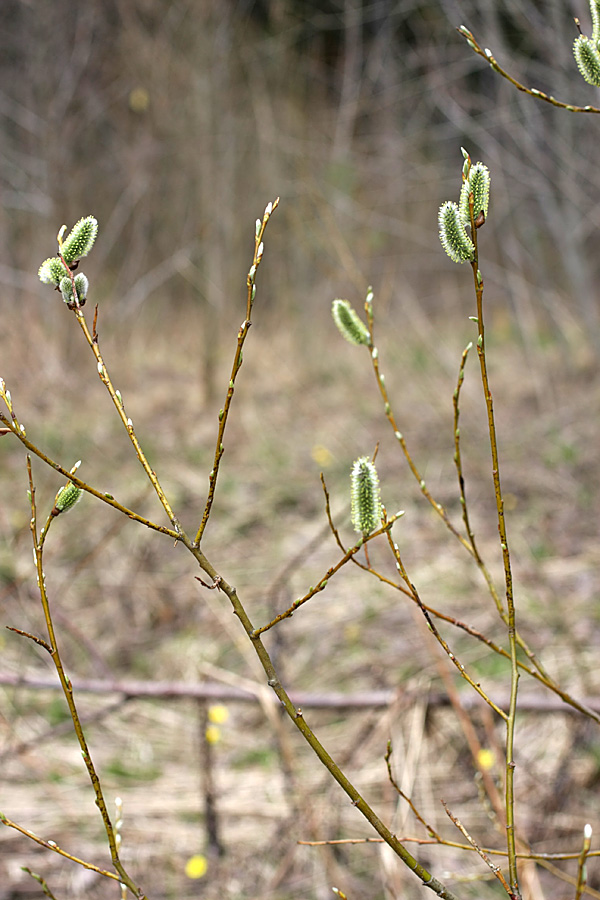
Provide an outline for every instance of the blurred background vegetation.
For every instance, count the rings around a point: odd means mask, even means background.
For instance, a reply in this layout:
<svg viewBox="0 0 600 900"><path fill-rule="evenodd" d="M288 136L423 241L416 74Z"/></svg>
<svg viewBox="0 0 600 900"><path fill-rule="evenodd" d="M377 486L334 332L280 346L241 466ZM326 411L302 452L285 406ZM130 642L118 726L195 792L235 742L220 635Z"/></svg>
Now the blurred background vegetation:
<svg viewBox="0 0 600 900"><path fill-rule="evenodd" d="M96 0L3 0L0 10L0 369L31 439L68 467L82 457L82 476L149 517L159 515L69 312L36 275L40 262L54 253L57 228L92 213L101 223L98 242L85 266L106 363L177 511L191 529L199 520L238 326L243 318L255 219L276 195L282 201L268 229L254 317L227 442L219 496L206 537L206 554L250 600L251 614L260 622L305 591L336 557L332 542L319 539L324 522L318 472L324 468L343 521L350 464L381 440L380 471L387 505L407 509L406 560L423 595L503 640L478 580L420 503L385 429L366 358L340 341L329 316L332 297L344 296L360 309L368 284L373 284L384 373L429 486L459 520L453 463L451 396L463 347L473 336L470 273L447 260L436 236L438 205L459 195L462 145L492 170L491 216L480 234L491 352L523 623L569 688L593 694L598 677L589 647L597 633L598 409L600 169L597 164L600 120L533 102L495 75L454 30L464 23L520 81L573 103L598 105L598 91L583 82L571 55L577 15L590 33L585 0ZM296 839L366 833L298 744L267 729L262 712L237 708L221 753L219 797L225 854L199 883L183 875L185 859L206 849L200 773L189 763L202 715L174 704L121 705L108 716L97 699L83 701L110 791L124 794L131 852L150 897L326 897L335 882L352 897L421 897L425 891L375 850L324 852L295 847ZM70 669L83 676L197 680L214 665L241 678L258 678L218 597L201 597L179 552L87 498L57 530L46 562ZM440 676L412 614L377 586L347 577L329 600L316 599L273 639L273 650L290 682L305 689L355 690L404 686L424 695ZM63 708L49 696L6 689L0 809L80 854L80 800L85 782L70 742L47 727ZM519 782L528 811L522 825L552 820L564 845L576 846L587 802L573 786L599 778L600 744L559 716L548 725L548 750L534 775ZM36 632L43 628L34 590L22 454L11 438L0 440L0 598L4 623ZM395 739L409 751L418 730L426 758L413 757L422 803L438 826L440 792L459 785L460 802L472 802L471 830L490 828L457 723L425 714L394 719ZM391 818L395 805L381 763L390 722L380 711L348 716L317 714L333 748L342 747L361 786L381 795L381 809ZM109 887L35 851L15 835L2 834L0 899L38 895L18 868L22 861L55 876L61 898L113 896ZM480 389L472 376L463 393L467 469L477 528L497 553ZM34 647L4 634L0 646L6 672L42 671L46 663ZM480 647L459 643L465 659L504 686L507 672L488 671ZM37 464L38 501L50 504L61 481ZM473 862L429 853L432 867L443 864L459 878ZM89 853L94 856L102 839L90 800ZM464 897L496 896L493 886L462 887ZM562 896L560 882L550 882L548 898ZM52 785L42 804L38 784Z"/></svg>
<svg viewBox="0 0 600 900"><path fill-rule="evenodd" d="M580 15L584 28L589 11L585 2L490 2L486 0L359 0L230 2L90 2L77 6L8 0L2 6L2 126L1 145L3 304L11 305L11 288L39 296L32 266L55 248L47 233L93 209L103 227L95 259L95 293L115 316L136 317L144 304L158 305L161 319L193 316L201 327L238 309L241 276L248 256L249 227L267 197L283 196L277 235L273 235L267 304L279 324L322 316L332 291L362 291L375 276L398 318L413 299L438 314L448 305L448 264L439 254L433 221L440 202L455 191L461 144L493 169L495 210L485 250L499 269L487 278L503 288L502 304L522 322L529 317L563 335L575 313L589 325L596 324L597 259L591 251L598 222L598 172L592 161L598 138L596 117L568 115L518 94L466 49L454 26L465 23L526 83L581 104L594 103L596 90L582 82L572 59L573 16Z"/></svg>

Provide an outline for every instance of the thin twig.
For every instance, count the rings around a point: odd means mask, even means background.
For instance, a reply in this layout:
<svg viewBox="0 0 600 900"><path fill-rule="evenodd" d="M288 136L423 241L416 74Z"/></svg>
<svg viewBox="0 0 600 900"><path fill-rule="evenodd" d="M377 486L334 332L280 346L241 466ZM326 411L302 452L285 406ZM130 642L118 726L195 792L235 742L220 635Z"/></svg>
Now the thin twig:
<svg viewBox="0 0 600 900"><path fill-rule="evenodd" d="M385 414L392 428L410 469L423 495L442 519L449 531L455 536L468 552L472 554L472 548L468 542L452 523L443 505L435 500L431 494L414 461L404 437L398 428L387 390L384 377L380 370L378 350L374 343L374 318L372 300L372 294L370 290L365 305L369 334L369 345L372 365L384 406Z"/></svg>
<svg viewBox="0 0 600 900"><path fill-rule="evenodd" d="M582 107L563 102L558 100L554 97L534 88L528 88L513 77L500 66L488 48L482 49L470 30L463 26L458 26L456 30L465 38L473 51L487 61L493 70L502 76L520 91L554 106L575 113L592 113L596 114L600 113L600 109L589 105Z"/></svg>
<svg viewBox="0 0 600 900"><path fill-rule="evenodd" d="M600 724L600 713L563 690L546 672L533 653L516 631L516 640L536 668L532 668L518 659L518 667L534 678L558 696L567 704ZM510 659L510 653L473 627L423 602L422 607L430 614L464 631L486 645L497 654ZM382 574L370 566L363 563L354 555L351 559L352 563L373 575L382 582L403 593L416 603L414 596L408 588ZM329 527L340 549L345 551L338 529L335 525L331 511L329 493L322 472L321 481L325 497L325 506ZM493 598L497 600L498 596L490 577L473 538L472 545L476 561L485 578ZM498 602L497 608L503 621L507 623L506 614Z"/></svg>
<svg viewBox="0 0 600 900"><path fill-rule="evenodd" d="M111 494L101 492L79 478L68 469L53 460L28 439L25 433L11 427L10 430L30 452L56 471L63 475L78 487L132 519L151 529L167 535L176 540L181 540L179 532L157 524L143 517L119 503ZM4 414L0 411L0 420L11 426Z"/></svg>
<svg viewBox="0 0 600 900"><path fill-rule="evenodd" d="M113 880L120 881L121 879L120 875L102 869L63 850L53 841L47 841L39 837L35 834L19 825L0 812L0 822L8 827L12 828L46 849L53 851L59 855L72 861L83 867Z"/></svg>
<svg viewBox="0 0 600 900"><path fill-rule="evenodd" d="M371 534L362 538L357 544L345 551L343 556L334 566L330 567L318 582L316 587L311 587L305 595L297 600L285 611L276 616L273 620L253 632L252 637L256 637L269 630L284 619L292 617L296 610L318 593L324 590L327 586L329 579L342 569L344 565L364 547L373 539L383 534L389 534L389 531L398 517L394 516L379 529Z"/></svg>
<svg viewBox="0 0 600 900"><path fill-rule="evenodd" d="M388 740L386 753L384 758L386 764L389 782L398 794L408 805L417 819L423 826L431 837L435 838L440 844L443 840L432 826L428 824L416 807L411 799L401 788L394 777L391 766L392 748L392 741Z"/></svg>
<svg viewBox="0 0 600 900"><path fill-rule="evenodd" d="M564 853L555 853L517 852L517 858L523 860L531 860L542 863L546 862L578 860L582 851ZM477 852L473 845L452 841L444 838L440 842L433 838L420 838L409 835L402 835L399 839L404 843L413 843L425 846L435 846L440 844L444 846L467 851ZM349 838L322 840L298 840L297 844L309 846L336 845L353 845L375 843L383 843L383 838L365 837L363 838ZM482 851L491 856L507 857L506 849L484 847ZM589 852L588 857L600 857L600 850ZM600 896L596 891L594 895Z"/></svg>
<svg viewBox="0 0 600 900"><path fill-rule="evenodd" d="M590 854L592 833L592 826L587 823L584 827L584 833L582 849L578 861L577 886L576 884L575 900L580 900L581 896L587 884L587 859Z"/></svg>
<svg viewBox="0 0 600 900"><path fill-rule="evenodd" d="M20 868L32 877L36 881L39 883L42 888L44 894L50 898L50 900L56 900L55 895L53 894L44 878L38 874L33 872L29 867L24 866Z"/></svg>
<svg viewBox="0 0 600 900"><path fill-rule="evenodd" d="M459 369L459 373L456 388L453 395L454 423L454 437L455 447L454 460L458 479L460 495L460 500L463 512L463 521L465 526L465 530L472 547L475 558L479 561L480 557L476 544L475 537L470 522L466 497L465 482L462 468L462 464L460 444L460 431L459 427L460 407L459 401L461 389L464 381L465 369L468 354L472 347L472 342L470 342L463 352Z"/></svg>
<svg viewBox="0 0 600 900"><path fill-rule="evenodd" d="M126 415L125 409L121 395L114 387L106 365L100 351L97 330L97 306L94 317L93 336L89 330L82 309L77 305L73 311L97 362L98 376L106 388L135 450L138 460L152 485L177 535L181 532L181 526L171 507L157 476L148 461L136 435L132 419ZM77 297L77 291L73 285L74 296Z"/></svg>
<svg viewBox="0 0 600 900"><path fill-rule="evenodd" d="M48 642L43 639L28 632L22 630L15 627L10 626L6 626L7 630L8 630L25 637L33 641L44 648L50 655L52 653L52 649Z"/></svg>
<svg viewBox="0 0 600 900"><path fill-rule="evenodd" d="M394 556L399 573L410 591L414 600L421 610L426 620L428 627L451 661L458 670L462 678L464 678L479 695L502 719L507 720L507 714L495 703L490 699L480 685L468 673L464 666L451 650L448 644L441 635L421 600L415 586L410 580L403 563L398 546L388 532L388 542Z"/></svg>
<svg viewBox="0 0 600 900"><path fill-rule="evenodd" d="M501 829L501 834L505 833L506 819L503 801L491 771L482 764L481 752L483 748L479 739L475 725L468 713L463 698L455 686L448 667L444 664L444 660L440 659L437 666L438 671L450 703L455 713L471 755L473 763L481 778L481 785L485 794L485 800L490 806Z"/></svg>
<svg viewBox="0 0 600 900"><path fill-rule="evenodd" d="M257 219L255 231L255 244L253 261L247 276L247 296L246 317L239 329L237 343L226 397L223 408L219 412L219 421L213 465L212 469L209 475L209 490L202 519L194 540L194 545L199 547L209 518L213 503L220 464L224 451L224 436L235 388L235 381L242 364L243 358L242 351L247 335L252 323L251 319L256 290L255 279L257 270L262 259L264 246L263 238L266 227L272 213L279 204L279 196L266 206L262 221Z"/></svg>
<svg viewBox="0 0 600 900"><path fill-rule="evenodd" d="M494 865L488 857L485 851L480 848L457 817L451 812L446 803L442 800L442 804L447 814L453 823L483 860L503 886L509 897L516 897L508 884L499 866Z"/></svg>
<svg viewBox="0 0 600 900"><path fill-rule="evenodd" d="M464 537L453 524L442 504L437 502L429 491L415 464L403 434L398 430L395 418L388 395L384 377L380 374L379 359L379 352L373 343L374 321L372 298L372 293L370 290L365 304L370 338L371 360L383 401L385 414L394 432L395 438L399 443L410 469L418 484L422 493L450 531L475 560L488 588L490 594L503 621L508 625L508 614L504 609L490 573L476 546L472 540ZM516 632L515 639L532 663L542 675L548 685L555 684L521 636Z"/></svg>
<svg viewBox="0 0 600 900"><path fill-rule="evenodd" d="M339 532L334 522L330 502L330 497L323 473L321 473L320 478L325 498L325 510L329 526L338 546L342 552L345 552L345 548L340 536Z"/></svg>

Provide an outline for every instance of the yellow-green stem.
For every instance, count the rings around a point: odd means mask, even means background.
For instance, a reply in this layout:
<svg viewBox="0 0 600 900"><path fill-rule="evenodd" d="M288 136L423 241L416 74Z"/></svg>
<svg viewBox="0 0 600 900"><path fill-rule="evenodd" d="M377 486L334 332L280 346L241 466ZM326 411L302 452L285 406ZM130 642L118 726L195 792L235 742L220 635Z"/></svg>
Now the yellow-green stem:
<svg viewBox="0 0 600 900"><path fill-rule="evenodd" d="M492 69L508 81L518 90L534 98L545 102L553 106L575 113L581 113L600 114L600 108L589 105L582 107L560 101L553 96L534 88L529 88L513 77L501 67L489 49L482 49L473 35L465 26L459 26L456 30L465 38L473 51L487 61Z"/></svg>
<svg viewBox="0 0 600 900"><path fill-rule="evenodd" d="M35 490L32 477L30 460L28 457L28 470L32 510L31 527L40 597L49 638L50 654L58 675L73 723L74 728L81 750L82 756L96 796L96 804L103 819L112 861L120 879L139 900L146 900L145 896L125 870L120 860L114 832L97 773L94 766L80 720L74 699L72 685L65 673L57 641L45 584L43 568L43 550L45 540L54 518L50 513L38 540L35 500Z"/></svg>
<svg viewBox="0 0 600 900"><path fill-rule="evenodd" d="M504 503L502 494L497 441L492 395L489 384L485 348L485 332L483 314L483 282L478 263L477 231L473 214L473 199L471 194L469 205L470 211L472 238L475 249L472 265L477 303L478 334L477 347L483 390L487 411L488 429L492 461L492 472L497 513L498 529L503 560L505 579L508 635L511 663L511 684L509 708L506 723L506 779L505 792L506 800L507 844L510 886L514 898L520 898L517 865L514 805L514 741L519 673L517 659L516 621L511 564L504 512Z"/></svg>
<svg viewBox="0 0 600 900"><path fill-rule="evenodd" d="M0 412L0 422L6 423L9 429L28 450L42 461L74 483L78 487L127 516L129 518L142 524L151 529L167 535L176 540L180 540L181 533L165 526L159 525L139 515L121 504L110 495L97 490L78 477L73 473L52 459L28 439L26 435L17 428L13 427L10 421L4 414Z"/></svg>
<svg viewBox="0 0 600 900"><path fill-rule="evenodd" d="M252 642L267 678L267 682L274 692L291 720L318 758L349 797L352 803L361 813L383 839L412 871L422 880L423 884L444 900L458 900L455 894L436 878L412 856L396 836L391 832L344 774L320 742L305 720L302 709L295 707L285 689L281 683L265 646L251 621L234 588L222 579L199 548L184 537L184 543L197 560L203 570L228 597L232 605L234 613L239 619L246 633Z"/></svg>
<svg viewBox="0 0 600 900"><path fill-rule="evenodd" d="M370 336L371 361L384 404L385 413L397 439L411 471L417 482L424 496L441 518L448 529L460 542L475 560L484 578L499 615L508 627L508 617L494 584L491 574L481 556L469 528L467 526L468 538L464 537L451 522L445 509L430 493L415 464L404 437L398 428L385 385L380 372L378 352L373 343L374 318L371 305L365 304ZM515 637L517 643L543 677L545 683L557 687L534 654L517 631Z"/></svg>
<svg viewBox="0 0 600 900"><path fill-rule="evenodd" d="M75 307L74 313L90 347L96 358L99 377L108 390L120 418L134 447L137 456L163 507L176 532L180 533L181 527L169 503L156 474L150 466L138 440L131 422L126 415L123 404L116 392L99 349L97 335L92 336L87 325L84 315L80 307Z"/></svg>

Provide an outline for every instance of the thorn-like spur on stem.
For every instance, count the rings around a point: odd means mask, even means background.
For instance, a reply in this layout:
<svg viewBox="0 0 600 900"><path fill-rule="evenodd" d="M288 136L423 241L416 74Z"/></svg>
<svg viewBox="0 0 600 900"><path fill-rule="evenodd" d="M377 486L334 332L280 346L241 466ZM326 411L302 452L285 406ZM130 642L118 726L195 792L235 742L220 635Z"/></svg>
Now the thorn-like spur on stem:
<svg viewBox="0 0 600 900"><path fill-rule="evenodd" d="M7 630L20 635L29 639L45 649L49 654L52 654L52 647L43 639L35 635L12 626L6 626Z"/></svg>
<svg viewBox="0 0 600 900"><path fill-rule="evenodd" d="M221 576L216 576L211 584L208 583L198 576L195 576L195 579L199 581L203 587L207 588L208 590L221 589L220 586L222 580Z"/></svg>

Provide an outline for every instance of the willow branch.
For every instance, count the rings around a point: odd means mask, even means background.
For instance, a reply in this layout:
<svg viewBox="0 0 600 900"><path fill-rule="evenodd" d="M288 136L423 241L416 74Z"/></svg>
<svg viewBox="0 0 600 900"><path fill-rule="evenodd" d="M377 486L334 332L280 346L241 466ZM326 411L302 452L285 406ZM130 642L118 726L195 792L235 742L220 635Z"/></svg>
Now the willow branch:
<svg viewBox="0 0 600 900"><path fill-rule="evenodd" d="M518 90L534 98L574 113L589 113L596 114L600 113L600 108L588 105L582 107L560 101L553 96L534 88L529 88L517 80L501 67L491 52L488 48L482 49L470 30L463 26L458 26L456 30L466 39L471 49L488 63L492 69L504 78Z"/></svg>

